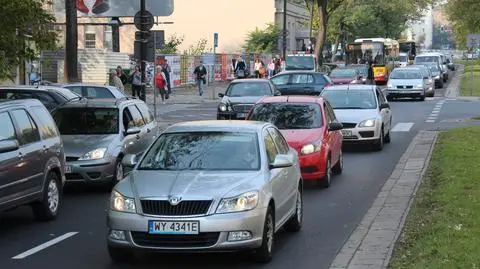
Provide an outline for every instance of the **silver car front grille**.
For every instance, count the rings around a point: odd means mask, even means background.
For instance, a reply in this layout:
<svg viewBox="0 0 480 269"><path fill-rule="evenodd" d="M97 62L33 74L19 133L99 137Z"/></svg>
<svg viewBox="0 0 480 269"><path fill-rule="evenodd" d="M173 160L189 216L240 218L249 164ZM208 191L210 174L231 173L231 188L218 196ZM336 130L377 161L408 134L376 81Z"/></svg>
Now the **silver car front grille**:
<svg viewBox="0 0 480 269"><path fill-rule="evenodd" d="M176 205L171 205L169 201L163 200L141 200L142 209L144 214L164 216L178 216L199 215L203 215L207 213L212 203L212 200L208 200L182 201Z"/></svg>

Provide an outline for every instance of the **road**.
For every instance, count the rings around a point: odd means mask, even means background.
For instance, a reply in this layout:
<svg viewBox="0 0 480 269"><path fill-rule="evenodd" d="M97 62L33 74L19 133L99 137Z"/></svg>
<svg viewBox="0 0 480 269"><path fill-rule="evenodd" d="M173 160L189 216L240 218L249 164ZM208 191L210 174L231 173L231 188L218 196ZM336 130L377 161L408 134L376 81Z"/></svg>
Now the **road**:
<svg viewBox="0 0 480 269"><path fill-rule="evenodd" d="M57 221L46 223L35 222L28 206L1 214L0 227L0 267L7 269L30 269L42 267L53 269L64 269L151 268L271 268L280 269L303 268L327 268L337 253L373 202L376 195L390 174L402 154L418 131L424 129L448 128L460 124L458 119L465 119L478 114L479 101L448 100L442 97L445 92L440 90L435 98L428 98L425 102L411 101L391 102L393 117L392 143L386 145L382 152L373 152L366 150L350 150L344 154L345 171L342 175L334 177L332 185L329 189L319 189L311 184L307 184L304 199L304 227L299 234L279 233L274 261L267 265L260 265L251 262L242 255L234 254L167 254L156 254L146 255L134 264L114 265L110 261L106 247L106 211L109 195L99 190L79 187L67 189L63 209ZM199 105L170 105L160 109L160 119L165 122L202 119L214 119L216 104L207 103ZM41 244L59 237L58 243L50 246Z"/></svg>

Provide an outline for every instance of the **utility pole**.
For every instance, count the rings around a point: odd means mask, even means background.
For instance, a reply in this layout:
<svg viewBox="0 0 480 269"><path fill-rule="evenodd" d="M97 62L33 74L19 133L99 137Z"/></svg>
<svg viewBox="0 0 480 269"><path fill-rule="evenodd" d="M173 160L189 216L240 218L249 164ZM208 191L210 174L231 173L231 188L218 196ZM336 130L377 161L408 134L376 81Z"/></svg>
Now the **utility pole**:
<svg viewBox="0 0 480 269"><path fill-rule="evenodd" d="M65 0L66 24L65 48L64 69L64 76L67 82L79 82L77 67L78 63L78 36L77 15L76 4L75 0Z"/></svg>
<svg viewBox="0 0 480 269"><path fill-rule="evenodd" d="M283 5L283 45L283 56L284 60L286 58L287 42L287 0L284 0Z"/></svg>
<svg viewBox="0 0 480 269"><path fill-rule="evenodd" d="M310 23L310 31L309 36L310 46L313 47L312 34L313 36L313 26L314 10L314 1L316 0L312 0L311 3L311 12L310 16L311 14ZM311 52L311 49L310 50Z"/></svg>
<svg viewBox="0 0 480 269"><path fill-rule="evenodd" d="M112 37L112 51L115 52L120 52L120 31L119 33L120 27L120 22L119 17L112 17L111 21Z"/></svg>

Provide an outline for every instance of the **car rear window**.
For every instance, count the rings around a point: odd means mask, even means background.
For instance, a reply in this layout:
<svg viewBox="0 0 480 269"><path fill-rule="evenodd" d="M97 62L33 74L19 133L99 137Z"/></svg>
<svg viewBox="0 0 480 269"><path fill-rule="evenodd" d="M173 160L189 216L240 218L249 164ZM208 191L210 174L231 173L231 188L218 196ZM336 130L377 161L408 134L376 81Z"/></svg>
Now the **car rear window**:
<svg viewBox="0 0 480 269"><path fill-rule="evenodd" d="M249 118L251 120L269 122L275 125L279 129L306 129L321 128L323 124L321 108L318 104L314 103L264 103L255 105Z"/></svg>
<svg viewBox="0 0 480 269"><path fill-rule="evenodd" d="M117 134L119 131L119 114L117 108L113 108L75 107L67 107L58 109L53 112L53 117L57 125L61 135L81 135L104 134Z"/></svg>

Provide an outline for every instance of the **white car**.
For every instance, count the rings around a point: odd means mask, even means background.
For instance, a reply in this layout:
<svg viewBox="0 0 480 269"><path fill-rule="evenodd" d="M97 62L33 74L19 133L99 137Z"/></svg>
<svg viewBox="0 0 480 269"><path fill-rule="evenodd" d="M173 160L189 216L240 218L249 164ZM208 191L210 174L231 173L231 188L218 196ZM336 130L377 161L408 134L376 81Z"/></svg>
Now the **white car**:
<svg viewBox="0 0 480 269"><path fill-rule="evenodd" d="M344 144L359 143L372 144L376 150L382 150L385 143L390 143L391 138L390 134L392 125L392 113L390 106L383 93L376 85L334 85L324 89L321 95L329 101L337 118L343 125L344 129L342 129L343 139Z"/></svg>

